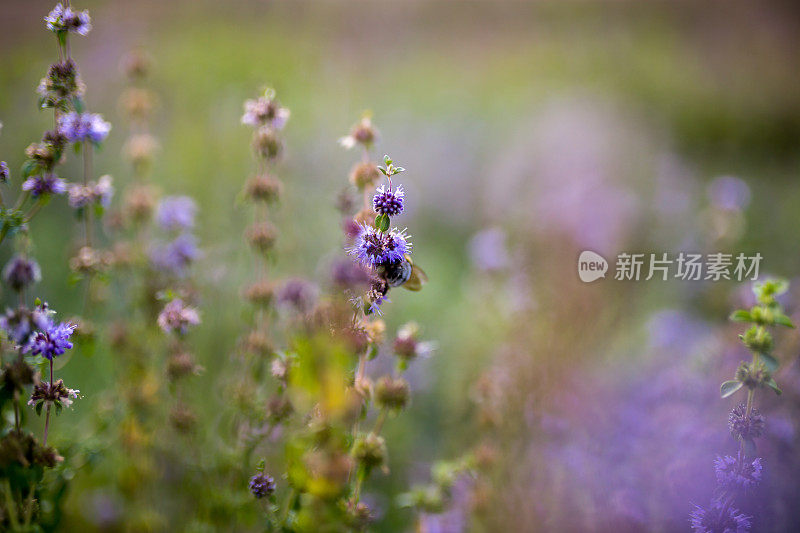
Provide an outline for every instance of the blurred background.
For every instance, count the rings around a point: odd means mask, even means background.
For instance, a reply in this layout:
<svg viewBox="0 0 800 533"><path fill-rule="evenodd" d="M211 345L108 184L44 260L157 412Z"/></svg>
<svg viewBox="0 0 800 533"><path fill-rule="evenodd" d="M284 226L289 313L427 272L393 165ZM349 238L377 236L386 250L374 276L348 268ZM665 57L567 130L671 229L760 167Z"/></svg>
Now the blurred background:
<svg viewBox="0 0 800 533"><path fill-rule="evenodd" d="M395 293L384 311L389 332L414 319L438 349L410 369L414 399L409 411L386 424L393 476L377 479L375 493L391 495L427 478L431 460L457 455L468 442L489 441L499 451L493 480L478 494L471 490L446 514L423 519L426 531L686 531L692 504L705 505L714 488L713 457L736 449L725 425L733 400L719 400L718 386L748 354L736 344L741 328L726 321L735 306L753 304L746 283L579 281L575 267L580 250L591 249L613 259L618 252L761 252L763 273L793 278L800 272L797 214L800 209L800 12L793 3L599 2L280 2L179 0L75 3L90 10L94 28L87 38L73 39L73 53L88 89L85 100L115 126L94 164L123 188L130 172L119 156L127 131L116 103L126 84L118 63L132 49L142 47L155 62L149 86L159 97L153 132L160 142L152 179L165 194L191 194L198 202L198 235L205 254L195 270L202 292L203 326L197 334L198 358L206 370L192 385L201 418L214 419L226 397L215 385L241 332L240 288L252 263L240 239L249 216L237 198L252 169L248 129L240 124L242 102L269 84L293 114L285 130L286 155L277 172L285 184L284 199L272 218L281 231L274 271L324 281L330 261L343 253L336 201L357 158L336 143L367 109L381 134L374 155L390 154L402 166L408 206L402 222L414 237L414 257L431 279L421 294ZM36 85L56 55L55 43L41 22L53 2L2 0L0 43L0 155L16 173L26 149L53 119L37 109ZM749 509L760 531L797 531L798 434L800 387L796 332L781 332L778 341L783 397L762 396L770 433L762 439L766 481ZM93 439L104 396L116 379L113 350L103 344L92 354L77 352L63 376L86 397L59 418L56 444ZM59 200L32 224L44 280L38 289L63 314L77 308L77 290L67 285L70 234L62 222L73 215ZM75 470L65 518L74 528L123 530L110 479L121 463ZM377 497L378 531L408 531L414 523L408 513ZM793 313L800 293L792 291L785 303ZM73 159L64 167L65 177L79 168Z"/></svg>

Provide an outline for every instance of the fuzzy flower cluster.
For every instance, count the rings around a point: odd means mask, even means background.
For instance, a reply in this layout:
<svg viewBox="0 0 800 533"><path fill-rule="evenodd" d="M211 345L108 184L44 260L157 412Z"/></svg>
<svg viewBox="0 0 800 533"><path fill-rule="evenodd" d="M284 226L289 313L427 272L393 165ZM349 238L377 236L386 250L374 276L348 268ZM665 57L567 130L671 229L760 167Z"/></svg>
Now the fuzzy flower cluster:
<svg viewBox="0 0 800 533"><path fill-rule="evenodd" d="M32 176L25 180L22 185L22 190L28 192L35 198L51 194L64 194L67 190L67 181L52 174L41 174L43 175Z"/></svg>
<svg viewBox="0 0 800 533"><path fill-rule="evenodd" d="M41 269L36 261L23 255L15 256L7 263L2 272L2 276L5 283L14 290L18 292L30 285L41 281Z"/></svg>
<svg viewBox="0 0 800 533"><path fill-rule="evenodd" d="M53 312L44 304L35 307L32 311L22 307L15 309L8 309L0 318L0 328L4 331L13 342L20 346L26 346L32 334L37 330L41 331L46 330L51 327Z"/></svg>
<svg viewBox="0 0 800 533"><path fill-rule="evenodd" d="M403 261L406 254L411 252L412 245L405 230L400 231L396 228L386 232L381 231L372 226L362 224L353 246L349 248L348 253L364 266L373 268L392 263Z"/></svg>
<svg viewBox="0 0 800 533"><path fill-rule="evenodd" d="M91 182L87 185L74 183L68 185L68 201L70 206L76 209L80 209L93 204L104 207L109 207L114 191L111 175L104 175L96 182Z"/></svg>
<svg viewBox="0 0 800 533"><path fill-rule="evenodd" d="M70 338L77 326L73 324L65 323L55 323L51 322L47 327L39 331L35 332L23 349L23 353L30 353L33 355L40 355L49 360L63 354L74 346L70 340Z"/></svg>
<svg viewBox="0 0 800 533"><path fill-rule="evenodd" d="M71 406L73 399L78 399L80 391L76 389L70 389L65 386L63 380L59 379L52 384L46 381L35 384L32 394L27 404L33 406L40 410L44 406L54 406L58 409Z"/></svg>
<svg viewBox="0 0 800 533"><path fill-rule="evenodd" d="M259 473L252 476L249 481L249 489L254 496L259 499L272 495L276 489L276 483L272 477L263 473Z"/></svg>
<svg viewBox="0 0 800 533"><path fill-rule="evenodd" d="M267 89L262 97L255 99L249 99L245 101L244 108L244 113L241 119L241 123L254 127L266 127L276 130L282 130L290 116L290 110L279 105L275 98L275 91L272 89Z"/></svg>
<svg viewBox="0 0 800 533"><path fill-rule="evenodd" d="M744 460L742 456L736 457L728 455L717 457L714 463L717 480L721 487L739 488L746 489L756 486L761 480L761 475L762 469L761 458L757 458L752 461Z"/></svg>
<svg viewBox="0 0 800 533"><path fill-rule="evenodd" d="M155 244L150 251L150 262L158 270L164 271L178 277L184 276L190 266L200 255L196 237L190 232L194 228L197 206L192 198L184 196L165 197L159 204L156 215L156 219L161 229L165 231L178 233L170 242Z"/></svg>
<svg viewBox="0 0 800 533"><path fill-rule="evenodd" d="M378 186L378 188L373 198L373 208L376 213L389 216L395 216L401 214L404 208L404 192L402 186L398 186L393 192L390 187Z"/></svg>
<svg viewBox="0 0 800 533"><path fill-rule="evenodd" d="M746 533L750 530L751 524L751 519L736 508L726 504L720 500L716 500L713 504L707 508L696 506L694 511L690 514L690 524L693 530L697 533Z"/></svg>
<svg viewBox="0 0 800 533"><path fill-rule="evenodd" d="M177 333L181 335L188 333L190 327L200 324L200 318L199 313L196 308L186 305L182 299L176 298L167 303L159 315L157 321L160 328L166 333Z"/></svg>
<svg viewBox="0 0 800 533"><path fill-rule="evenodd" d="M100 114L94 113L87 113L69 112L60 117L58 123L59 132L70 142L82 142L89 141L95 144L100 143L106 138L111 129L111 124L105 121Z"/></svg>
<svg viewBox="0 0 800 533"><path fill-rule="evenodd" d="M68 6L66 8L60 3L43 19L46 23L47 29L56 33L68 32L75 33L79 35L85 36L92 30L91 20L88 11L77 11Z"/></svg>

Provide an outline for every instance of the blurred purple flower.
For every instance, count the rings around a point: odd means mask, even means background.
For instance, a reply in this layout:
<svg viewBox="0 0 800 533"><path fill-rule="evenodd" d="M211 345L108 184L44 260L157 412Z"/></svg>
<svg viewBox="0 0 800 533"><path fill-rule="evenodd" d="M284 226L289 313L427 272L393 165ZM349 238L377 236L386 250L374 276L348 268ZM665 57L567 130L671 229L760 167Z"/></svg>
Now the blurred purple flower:
<svg viewBox="0 0 800 533"><path fill-rule="evenodd" d="M41 175L29 177L22 185L22 190L30 192L34 198L48 194L64 194L67 189L67 184L64 180L53 175L46 176Z"/></svg>
<svg viewBox="0 0 800 533"><path fill-rule="evenodd" d="M476 268L486 272L490 272L502 270L508 267L510 263L510 258L506 246L506 236L503 230L499 228L489 228L476 233L469 242L469 250L471 259Z"/></svg>
<svg viewBox="0 0 800 533"><path fill-rule="evenodd" d="M751 194L750 187L742 180L738 178L730 176L723 176L715 179L708 185L708 195L712 205L718 209L736 211L743 210L749 205L751 198Z"/></svg>
<svg viewBox="0 0 800 533"><path fill-rule="evenodd" d="M737 509L729 505L725 505L720 501L715 501L707 508L696 506L690 517L690 525L695 533L747 533L750 529L751 525L750 518L742 513Z"/></svg>
<svg viewBox="0 0 800 533"><path fill-rule="evenodd" d="M277 294L277 303L291 308L300 313L305 313L311 310L315 303L318 293L317 287L312 283L306 280L299 278L293 278L288 280L282 285Z"/></svg>
<svg viewBox="0 0 800 533"><path fill-rule="evenodd" d="M101 115L94 113L83 113L71 112L63 115L59 118L58 126L60 133L64 135L70 142L81 142L90 141L94 143L100 143L106 138L111 129L111 124L102 119Z"/></svg>
<svg viewBox="0 0 800 533"><path fill-rule="evenodd" d="M184 336L188 331L190 326L196 325L200 323L200 319L198 311L193 307L184 304L183 300L176 298L167 303L159 315L157 321L160 328L166 333L176 332Z"/></svg>
<svg viewBox="0 0 800 533"><path fill-rule="evenodd" d="M192 229L194 226L197 207L193 199L187 196L172 196L162 199L158 207L157 214L157 222L165 231Z"/></svg>
<svg viewBox="0 0 800 533"><path fill-rule="evenodd" d="M156 269L165 271L179 277L184 276L191 263L199 257L200 253L197 246L197 239L193 235L187 234L181 234L172 241L166 244L157 245L152 248L150 254L150 260L152 264Z"/></svg>
<svg viewBox="0 0 800 533"><path fill-rule="evenodd" d="M92 28L91 21L88 11L78 11L74 10L70 7L65 7L59 2L54 8L44 19L46 23L47 29L56 33L66 31L72 32L86 37Z"/></svg>

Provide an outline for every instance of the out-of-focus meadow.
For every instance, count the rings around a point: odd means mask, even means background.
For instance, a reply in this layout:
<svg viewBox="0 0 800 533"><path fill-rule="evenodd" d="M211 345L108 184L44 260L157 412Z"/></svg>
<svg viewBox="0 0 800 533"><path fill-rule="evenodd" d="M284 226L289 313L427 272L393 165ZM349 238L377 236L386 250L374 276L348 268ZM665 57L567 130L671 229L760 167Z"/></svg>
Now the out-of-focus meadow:
<svg viewBox="0 0 800 533"><path fill-rule="evenodd" d="M380 133L375 155L389 154L403 166L408 208L401 222L414 236L414 258L431 280L419 294L395 291L383 312L390 333L412 319L437 346L434 356L413 362L408 372L414 401L403 415L386 422L391 476L378 475L364 490L378 511L374 531L410 531L416 519L391 499L412 483L428 481L430 463L483 441L495 449L494 467L479 491L457 485L450 511L422 519L424 531L686 531L692 503L705 504L714 490L713 456L735 447L725 427L732 400L719 399L718 384L732 374L743 354L727 316L736 306L751 305L745 282L614 281L613 268L605 280L582 284L575 273L578 254L588 248L613 259L618 252L761 252L763 273L795 278L800 272L797 219L800 206L800 13L791 3L593 2L186 2L86 2L95 29L71 46L87 87L86 99L115 126L94 163L124 188L131 172L120 156L127 131L117 101L126 84L118 64L128 51L141 46L154 60L149 86L159 97L153 133L160 141L152 179L164 193L193 195L199 205L197 232L204 255L195 266L203 323L193 335L202 372L188 389L204 443L215 443L227 397L218 377L228 373L245 312L239 293L254 264L241 238L250 215L239 195L252 170L249 130L240 124L243 101L270 84L293 114L285 130L286 155L278 167L285 193L271 220L280 230L273 269L277 276L304 276L324 285L332 259L345 254L336 202L355 157L336 143L367 108ZM90 444L85 467L74 469L64 509L64 530L125 530L129 512L117 498L126 457L110 454L101 429L119 423L105 405L120 379L111 345L100 341L92 353L77 350L63 370L63 378L85 396L56 420L54 444L65 447ZM0 156L17 173L27 147L48 127L53 116L37 110L36 86L57 52L41 21L52 2L5 0L0 8ZM800 376L797 334L787 330L776 337L784 394L778 399L759 392L769 427L762 441L766 480L750 509L760 531L791 531L800 526L797 501ZM31 225L44 278L37 290L65 317L78 311L83 293L67 284L71 211L57 200ZM142 506L141 513L162 513L153 529L237 530L255 528L244 485L242 502L231 507L202 505L204 516L192 516L193 507ZM799 290L785 298L788 312L798 309ZM104 304L119 313L111 283ZM71 160L62 173L68 178L80 168ZM12 250L0 249L4 265Z"/></svg>

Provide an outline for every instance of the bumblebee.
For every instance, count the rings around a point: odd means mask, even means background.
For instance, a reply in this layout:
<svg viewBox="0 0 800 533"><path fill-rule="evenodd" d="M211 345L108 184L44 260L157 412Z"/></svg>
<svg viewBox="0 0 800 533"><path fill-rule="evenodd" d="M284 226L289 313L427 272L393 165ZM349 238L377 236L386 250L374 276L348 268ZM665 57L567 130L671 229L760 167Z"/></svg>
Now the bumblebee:
<svg viewBox="0 0 800 533"><path fill-rule="evenodd" d="M403 260L394 262L381 267L381 277L392 287L402 287L408 290L415 291L420 291L423 285L428 281L428 277L422 268L414 264L410 256L406 254Z"/></svg>

